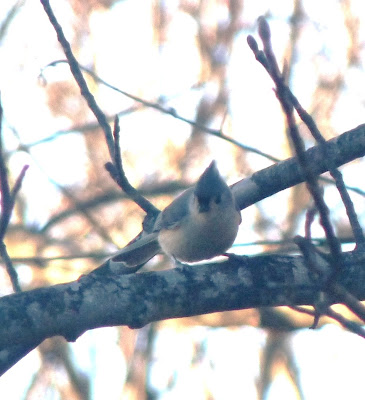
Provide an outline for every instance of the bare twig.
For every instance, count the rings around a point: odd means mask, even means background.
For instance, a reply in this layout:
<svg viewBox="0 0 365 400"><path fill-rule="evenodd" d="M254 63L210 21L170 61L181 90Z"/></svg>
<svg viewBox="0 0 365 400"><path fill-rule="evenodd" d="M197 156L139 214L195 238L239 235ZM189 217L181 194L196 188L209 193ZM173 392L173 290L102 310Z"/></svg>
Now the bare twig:
<svg viewBox="0 0 365 400"><path fill-rule="evenodd" d="M21 7L23 7L25 0L18 0L10 9L5 17L2 21L0 27L0 44L6 35L8 30L11 23L18 14Z"/></svg>
<svg viewBox="0 0 365 400"><path fill-rule="evenodd" d="M48 0L40 0L50 21L56 32L58 40L63 49L72 73L80 89L82 95L85 99L90 109L94 114L104 132L110 155L113 158L114 150L114 145L111 128L104 114L97 104L92 93L91 93L83 76L77 61L72 52L71 47L64 34L61 26L57 20L50 5Z"/></svg>
<svg viewBox="0 0 365 400"><path fill-rule="evenodd" d="M0 233L0 240L3 240L10 218L11 214L12 207L12 203L9 184L8 181L8 175L7 170L3 156L2 130L2 126L3 112L2 106L0 103L0 179L1 201L1 210Z"/></svg>
<svg viewBox="0 0 365 400"><path fill-rule="evenodd" d="M317 175L313 173L306 153L304 143L300 136L294 117L294 108L319 144L328 168L331 172L336 181L337 186L343 199L348 215L350 214L351 218L357 220L351 222L358 246L364 244L363 234L361 228L357 228L358 223L356 215L353 209L353 204L348 202L346 196L343 192L344 186L342 178L339 174L331 160L331 156L327 148L327 143L320 133L314 121L309 115L301 106L286 84L283 74L280 72L276 58L272 50L270 28L265 18L259 17L259 34L264 46L264 51L260 51L254 38L250 36L248 39L248 43L256 58L265 68L273 80L276 86L276 94L284 111L286 117L290 135L302 170L307 184L308 189L312 196L320 216L320 221L325 233L330 250L330 264L333 268L333 272L326 281L327 290L333 294L339 295L343 298L343 302L365 322L365 308L357 299L336 283L337 278L343 267L343 260L341 246L340 242L336 236L329 215L329 210L324 200L322 192L318 184L318 179ZM327 277L315 262L314 251L307 252L306 261L311 269L318 272L321 277ZM313 253L311 257L307 255Z"/></svg>
<svg viewBox="0 0 365 400"><path fill-rule="evenodd" d="M244 144L224 134L223 130L224 118L223 119L219 130L202 125L194 121L179 115L173 107L166 107L158 103L149 101L136 96L118 88L110 84L96 74L91 70L80 65L79 68L90 75L95 81L104 85L115 91L124 95L145 107L151 108L184 122L204 132L220 138L236 146L245 151L256 154L274 162L280 162L282 160L258 149ZM58 132L51 136L28 145L28 147L34 146L53 139L61 135L80 130L89 130L95 127L89 124L85 127L73 127L68 130ZM363 196L365 196L365 192L359 188L346 186L347 189ZM131 107L128 109L120 112L118 115L119 116L139 110L141 107ZM54 66L60 63L68 63L68 60L59 60L51 63L44 67L42 70L43 71L50 66ZM332 179L324 177L319 177L320 180L331 184L336 184ZM107 120L111 119L109 116Z"/></svg>
<svg viewBox="0 0 365 400"><path fill-rule="evenodd" d="M297 235L294 239L294 241L300 249L303 255L305 263L315 276L322 281L326 283L328 293L333 296L335 296L341 300L348 308L362 320L365 321L365 307L361 302L338 283L332 279L333 274L330 274L329 268L328 255L318 251L310 241ZM316 306L316 312L318 310L318 314L325 314L322 310L324 301L322 299Z"/></svg>
<svg viewBox="0 0 365 400"><path fill-rule="evenodd" d="M2 132L2 126L3 110L0 102L0 181L1 203L0 233L0 255L4 262L14 290L16 292L20 292L21 288L19 282L17 273L8 254L4 241L4 237L7 230L15 202L15 198L19 190L26 171L29 167L27 165L22 168L21 172L16 181L12 191L10 189L5 161L3 155Z"/></svg>
<svg viewBox="0 0 365 400"><path fill-rule="evenodd" d="M120 133L119 120L117 116L115 117L113 134L114 140L114 148L113 163L109 162L105 165L105 167L115 181L128 196L131 199L138 205L148 214L152 214L157 215L160 211L150 202L136 189L131 185L124 171L122 164L122 157L121 157L119 141L120 137Z"/></svg>
<svg viewBox="0 0 365 400"><path fill-rule="evenodd" d="M179 115L173 107L166 107L156 102L149 101L136 96L116 87L116 86L110 84L101 78L88 68L79 65L79 68L90 75L96 81L125 96L146 107L154 109L164 114L169 115L174 118L182 121L196 128L212 135L220 138L242 149L266 158L274 162L280 161L280 159L253 147L245 145L223 133L222 129L216 129L207 127L194 121ZM68 60L59 60L51 63L44 67L43 70L49 66L53 66L59 63L68 63Z"/></svg>
<svg viewBox="0 0 365 400"><path fill-rule="evenodd" d="M365 237L362 229L359 223L353 203L348 193L341 173L332 162L332 158L326 145L326 141L320 132L315 122L311 116L301 105L297 99L289 89L288 91L288 97L302 120L308 128L312 135L320 146L323 152L325 160L328 166L328 170L333 178L342 200L352 229L357 246L363 248L365 245Z"/></svg>
<svg viewBox="0 0 365 400"><path fill-rule="evenodd" d="M365 307L359 300L343 287L337 283L335 283L331 285L331 292L336 296L341 299L343 304L345 305L356 315L363 321L365 322Z"/></svg>
<svg viewBox="0 0 365 400"><path fill-rule="evenodd" d="M345 186L342 175L333 164L331 155L328 150L325 139L322 135L313 119L310 115L301 105L298 100L287 86L280 71L274 54L272 50L270 29L268 23L264 18L259 18L259 33L264 45L264 53L267 59L268 72L274 81L277 87L277 94L286 113L290 110L288 107L294 107L300 117L311 133L314 138L321 147L325 160L328 166L328 170L334 179L346 210L353 233L358 247L365 248L365 237L358 220L354 206ZM325 209L321 203L325 203L317 196L316 204L319 208L323 223L327 226L329 242L332 249L336 253L336 239L331 233L331 228L326 221L327 219L324 215ZM304 150L304 144L299 146L300 135L296 133L297 129L293 119L292 121L295 126L294 130L288 125L297 153L300 146ZM311 179L312 183L308 182L316 192L316 186L315 179Z"/></svg>
<svg viewBox="0 0 365 400"><path fill-rule="evenodd" d="M365 331L360 325L355 322L349 320L344 317L339 313L335 312L331 307L328 307L325 314L329 317L335 320L341 324L344 327L353 333L354 333L364 338L365 338ZM301 313L307 314L316 318L316 311L299 306L291 306L290 308Z"/></svg>
<svg viewBox="0 0 365 400"><path fill-rule="evenodd" d="M7 272L10 278L13 288L14 292L20 292L21 290L17 273L14 267L11 259L7 251L5 244L3 240L8 226L15 202L16 195L20 189L22 181L25 175L26 170L28 169L28 165L25 165L22 169L20 173L10 194L3 200L3 195L1 196L2 198L0 226L0 255L3 260L6 267ZM1 178L0 190L2 195L3 191L2 192L3 188L9 188L7 181L3 184L3 180L4 174L7 180L7 175L1 172L0 174ZM2 152L0 152L0 171L3 171L5 167ZM0 142L1 140L1 126L0 128Z"/></svg>
<svg viewBox="0 0 365 400"><path fill-rule="evenodd" d="M11 259L8 253L4 242L2 240L0 243L0 255L4 263L12 285L14 292L18 293L22 291L19 281L18 275L14 267Z"/></svg>
<svg viewBox="0 0 365 400"><path fill-rule="evenodd" d="M272 50L271 41L271 34L269 26L264 17L259 17L259 34L264 46L264 52L260 51L256 42L252 36L248 36L248 43L256 58L265 68L273 80L276 86L276 94L281 104L286 116L290 135L302 170L306 180L308 189L312 196L318 209L320 217L320 221L323 227L331 252L334 269L336 274L340 271L342 267L341 246L335 235L334 230L329 217L329 211L317 182L318 178L312 172L309 161L305 154L305 147L296 125L293 110L292 96L289 96L290 90L286 85L277 63L276 58Z"/></svg>
<svg viewBox="0 0 365 400"><path fill-rule="evenodd" d="M335 312L330 306L327 310L326 315L337 321L343 326L350 331L364 338L365 338L365 331L360 325L355 322L349 320L339 313Z"/></svg>
<svg viewBox="0 0 365 400"><path fill-rule="evenodd" d="M104 132L111 159L113 160L113 164L107 162L106 167L113 177L115 169L119 178L125 176L122 167L119 148L119 137L115 137L117 131L119 136L119 128L116 122L113 136L110 126L105 115L99 107L89 89L83 76L79 65L74 55L73 55L71 47L64 34L61 26L57 20L50 5L48 0L40 0L50 21L56 32L59 41L63 49L72 73L80 89L81 93L87 102L89 107L97 119ZM136 201L146 212L151 211L156 214L158 211L149 201L139 194L137 192L135 188L133 188L126 179L126 178L119 183L123 183L127 189L127 193L132 195L132 199ZM119 154L119 165L115 165L116 155Z"/></svg>
<svg viewBox="0 0 365 400"><path fill-rule="evenodd" d="M307 210L306 214L305 227L305 238L309 240L311 240L311 226L314 221L315 215L317 214L317 210L315 207L311 207Z"/></svg>

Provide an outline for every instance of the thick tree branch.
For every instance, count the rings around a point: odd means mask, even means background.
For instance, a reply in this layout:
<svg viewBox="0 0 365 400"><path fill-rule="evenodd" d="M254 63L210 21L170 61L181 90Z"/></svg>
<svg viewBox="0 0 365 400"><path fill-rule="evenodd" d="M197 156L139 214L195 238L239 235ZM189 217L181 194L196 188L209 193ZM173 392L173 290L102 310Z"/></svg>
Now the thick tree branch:
<svg viewBox="0 0 365 400"><path fill-rule="evenodd" d="M190 316L220 311L268 306L297 305L312 305L316 303L320 292L324 290L325 274L319 280L306 266L302 256L294 256L269 255L253 257L234 257L225 262L195 266L186 266L166 271L126 275L120 275L106 268L98 269L74 282L39 289L3 297L0 301L0 349L22 344L26 346L52 336L61 335L72 341L89 329L106 326L125 325L134 328L139 328L151 322L170 318ZM340 274L338 282L353 295L360 299L365 299L365 284L364 253L344 253L346 267ZM317 264L325 271L331 272L331 268L325 258L318 256ZM330 303L338 302L341 298L331 297Z"/></svg>
<svg viewBox="0 0 365 400"><path fill-rule="evenodd" d="M301 170L297 158L293 157L266 168L255 173L249 178L240 181L233 186L234 193L241 210L263 199L306 180ZM331 157L333 164L337 167L356 159L365 156L365 123L353 129L348 131L333 139L326 142L327 150ZM318 146L314 146L305 152L306 156L310 162L309 168L313 174L321 174L327 171L327 164L323 157L322 149Z"/></svg>

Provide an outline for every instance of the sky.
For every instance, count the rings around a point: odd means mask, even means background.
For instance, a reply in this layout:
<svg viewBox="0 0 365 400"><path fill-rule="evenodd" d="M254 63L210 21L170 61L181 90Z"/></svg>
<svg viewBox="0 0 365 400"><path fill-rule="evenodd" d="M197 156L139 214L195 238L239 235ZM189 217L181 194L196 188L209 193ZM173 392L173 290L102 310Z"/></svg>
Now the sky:
<svg viewBox="0 0 365 400"><path fill-rule="evenodd" d="M31 164L22 188L29 201L28 223L42 226L58 204L59 192L49 179L64 185L73 185L85 179L87 158L82 137L76 132L49 142L32 147L32 156L16 150L20 142L27 144L43 139L58 131L72 126L72 121L66 117L52 115L47 106L44 85L70 78L66 66L46 67L40 80L40 72L52 61L64 58L55 40L55 34L38 1L26 1L0 45L0 75L0 87L5 116L4 139L9 152L14 151L9 158L9 168L16 173L25 164ZM110 11L94 10L90 20L90 34L79 54L80 63L89 62L95 53L99 75L110 83L149 100L162 95L172 100L168 103L185 117L194 119L196 107L203 92L216 90L215 84L192 91L189 87L196 81L199 62L195 43L196 27L191 18L181 12L174 22L170 39L158 55L153 43L149 2L125 0L115 4ZM159 399L203 399L205 383L212 389L216 399L255 398L255 384L259 371L259 356L267 337L263 330L251 327L240 327L233 329L198 327L177 330L167 326L162 328L154 343L154 358L148 383L160 394ZM283 119L269 79L255 60L246 43L247 34L258 34L244 27L235 39L227 80L231 99L232 124L229 133L244 143L283 159L290 156L281 135L284 130ZM362 340L334 325L326 325L316 331L306 329L300 331L290 339L300 370L300 376L306 398L363 399L363 380L362 376L365 345ZM339 2L328 0L320 2L309 0L304 2L305 11L312 21L301 38L299 60L292 78L291 86L305 107L311 104L319 67L327 77L345 70L347 34L341 23L342 16ZM163 168L168 160L159 151L169 141L178 148L183 146L191 131L190 127L170 117L146 110L123 119L123 128L127 133L123 138L123 148L144 162L131 162L136 181L146 174L146 165L152 165L156 170L148 170L152 180L159 169L169 179L169 171ZM116 329L106 328L85 333L72 347L79 366L93 377L93 399L118 399L126 376L127 364L118 344L118 335ZM345 87L332 122L338 134L363 122L365 83L361 69L353 67L346 76ZM284 52L288 31L287 19L292 10L292 1L246 1L244 19L246 27L269 9L275 50L280 58ZM0 393L7 393L7 399L20 399L26 390L40 364L39 354L34 350L0 379ZM214 138L208 141L211 154L217 159L219 168L231 183L240 178L228 153L233 151L229 145ZM247 254L260 252L260 247L240 249L239 245L262 238L252 230L257 210L251 209L242 212L244 221L235 248ZM131 101L109 89L101 88L97 97L103 109L111 115L130 105ZM269 216L274 209L279 222L287 213L288 193L282 192L260 203L261 211ZM269 400L296 398L292 387L283 375L278 374L268 396ZM54 11L63 23L67 37L72 37L72 10L67 2L53 2ZM355 164L344 170L345 181L350 185L365 187L358 174L359 166ZM192 372L191 367L195 343L205 343L205 357ZM330 208L336 211L333 218L344 219L339 198L331 190L327 196ZM254 171L272 164L267 160L249 153L248 157ZM365 213L364 198L354 196L355 205L363 219ZM11 7L14 1L1 0L0 16ZM205 164L192 167L192 177L205 169ZM267 231L267 239L277 239L277 231L273 228ZM362 2L353 1L359 15L364 12ZM168 390L170 375L175 375L174 386ZM314 236L321 234L319 226L314 225ZM359 35L363 37L365 24L361 24Z"/></svg>

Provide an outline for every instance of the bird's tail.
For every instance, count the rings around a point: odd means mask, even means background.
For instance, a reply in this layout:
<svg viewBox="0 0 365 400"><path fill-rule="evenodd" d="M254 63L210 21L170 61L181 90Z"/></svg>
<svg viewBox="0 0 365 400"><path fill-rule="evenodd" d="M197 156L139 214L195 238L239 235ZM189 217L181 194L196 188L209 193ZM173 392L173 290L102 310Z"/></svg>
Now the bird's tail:
<svg viewBox="0 0 365 400"><path fill-rule="evenodd" d="M116 264L123 264L124 267L133 269L138 266L144 264L157 254L161 252L161 249L158 240L158 233L150 233L143 236L131 243L126 246L109 259L109 263L110 267L116 266Z"/></svg>

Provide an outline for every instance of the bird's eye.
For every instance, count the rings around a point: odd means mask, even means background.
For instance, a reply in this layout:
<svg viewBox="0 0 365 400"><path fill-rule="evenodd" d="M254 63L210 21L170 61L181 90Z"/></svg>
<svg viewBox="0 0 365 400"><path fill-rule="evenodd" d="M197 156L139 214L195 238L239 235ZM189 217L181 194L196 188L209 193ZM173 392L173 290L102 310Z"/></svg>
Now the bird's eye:
<svg viewBox="0 0 365 400"><path fill-rule="evenodd" d="M216 204L217 204L221 203L221 195L217 195L215 199Z"/></svg>

